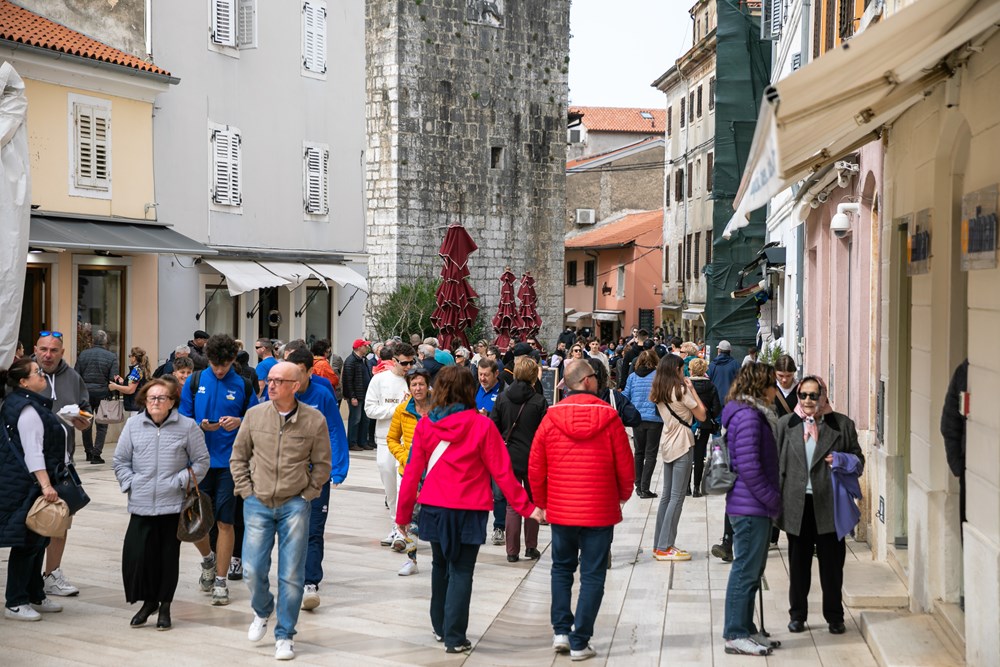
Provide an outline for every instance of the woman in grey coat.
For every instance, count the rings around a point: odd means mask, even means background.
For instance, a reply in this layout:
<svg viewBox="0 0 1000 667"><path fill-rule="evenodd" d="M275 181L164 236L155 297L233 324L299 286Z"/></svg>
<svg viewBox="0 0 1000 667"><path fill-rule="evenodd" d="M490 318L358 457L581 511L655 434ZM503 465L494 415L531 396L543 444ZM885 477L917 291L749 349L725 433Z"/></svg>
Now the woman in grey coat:
<svg viewBox="0 0 1000 667"><path fill-rule="evenodd" d="M153 612L159 610L157 630L166 630L171 627L170 606L178 581L180 543L176 536L180 511L188 483L195 485L208 471L210 460L201 429L191 418L180 415L175 409L180 400L178 383L159 377L146 383L138 393L137 404L142 410L127 421L118 440L114 457L114 470L122 491L128 494L128 507L131 517L123 545L122 572L126 598L130 604L142 599L143 605L130 622L131 627L142 627Z"/></svg>

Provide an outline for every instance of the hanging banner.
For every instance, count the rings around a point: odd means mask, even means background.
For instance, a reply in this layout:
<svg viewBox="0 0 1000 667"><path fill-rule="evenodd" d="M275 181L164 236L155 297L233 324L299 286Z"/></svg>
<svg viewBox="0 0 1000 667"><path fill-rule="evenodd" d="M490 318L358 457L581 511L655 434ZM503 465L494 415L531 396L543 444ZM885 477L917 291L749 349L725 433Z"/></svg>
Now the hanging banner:
<svg viewBox="0 0 1000 667"><path fill-rule="evenodd" d="M961 254L960 267L962 271L997 268L998 202L998 184L990 186L964 195L962 206L961 235Z"/></svg>
<svg viewBox="0 0 1000 667"><path fill-rule="evenodd" d="M907 246L908 254L907 275L911 276L927 274L930 270L931 246L931 208L920 210L915 214L908 214L899 220L907 223L908 235L908 242Z"/></svg>

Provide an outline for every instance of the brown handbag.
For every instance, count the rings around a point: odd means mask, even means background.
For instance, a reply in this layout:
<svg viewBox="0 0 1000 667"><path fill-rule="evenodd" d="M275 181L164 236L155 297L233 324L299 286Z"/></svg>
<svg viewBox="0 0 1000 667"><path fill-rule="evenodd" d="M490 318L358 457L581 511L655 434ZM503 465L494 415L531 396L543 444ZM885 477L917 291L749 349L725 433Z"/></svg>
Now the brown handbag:
<svg viewBox="0 0 1000 667"><path fill-rule="evenodd" d="M65 535L71 523L70 511L65 501L58 499L54 502L47 501L43 496L39 496L34 502L26 518L26 525L28 529L39 535L47 537L61 537Z"/></svg>
<svg viewBox="0 0 1000 667"><path fill-rule="evenodd" d="M205 494L201 494L192 469L189 465L188 469L189 477L178 521L177 538L184 542L197 542L208 534L214 523L214 514L211 501Z"/></svg>

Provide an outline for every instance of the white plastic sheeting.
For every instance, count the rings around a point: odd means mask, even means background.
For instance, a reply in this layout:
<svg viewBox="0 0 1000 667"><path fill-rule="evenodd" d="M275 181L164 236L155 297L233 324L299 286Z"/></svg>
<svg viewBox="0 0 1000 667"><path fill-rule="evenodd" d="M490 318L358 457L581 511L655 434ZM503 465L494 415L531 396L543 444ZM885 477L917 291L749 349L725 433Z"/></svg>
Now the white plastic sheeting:
<svg viewBox="0 0 1000 667"><path fill-rule="evenodd" d="M12 362L17 342L26 271L30 214L30 169L26 125L27 100L23 81L11 65L5 61L0 68L0 314L0 369L7 369Z"/></svg>

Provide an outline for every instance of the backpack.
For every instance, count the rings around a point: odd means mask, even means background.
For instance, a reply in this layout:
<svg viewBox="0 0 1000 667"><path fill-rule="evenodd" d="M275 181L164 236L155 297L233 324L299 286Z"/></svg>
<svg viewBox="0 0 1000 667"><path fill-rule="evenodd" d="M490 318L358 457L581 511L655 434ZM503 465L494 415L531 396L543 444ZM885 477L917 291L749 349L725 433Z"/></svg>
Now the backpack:
<svg viewBox="0 0 1000 667"><path fill-rule="evenodd" d="M704 495L725 495L734 485L737 477L736 473L732 468L726 439L725 428L720 435L710 443L710 450L706 456L703 477L701 481L701 490Z"/></svg>
<svg viewBox="0 0 1000 667"><path fill-rule="evenodd" d="M193 372L187 383L191 397L193 403L197 394L197 389L200 385L202 370L198 370ZM250 381L247 377L240 375L244 382L244 387L245 391L244 400L241 412L241 416L245 414L248 408L251 394L256 394L252 386Z"/></svg>

